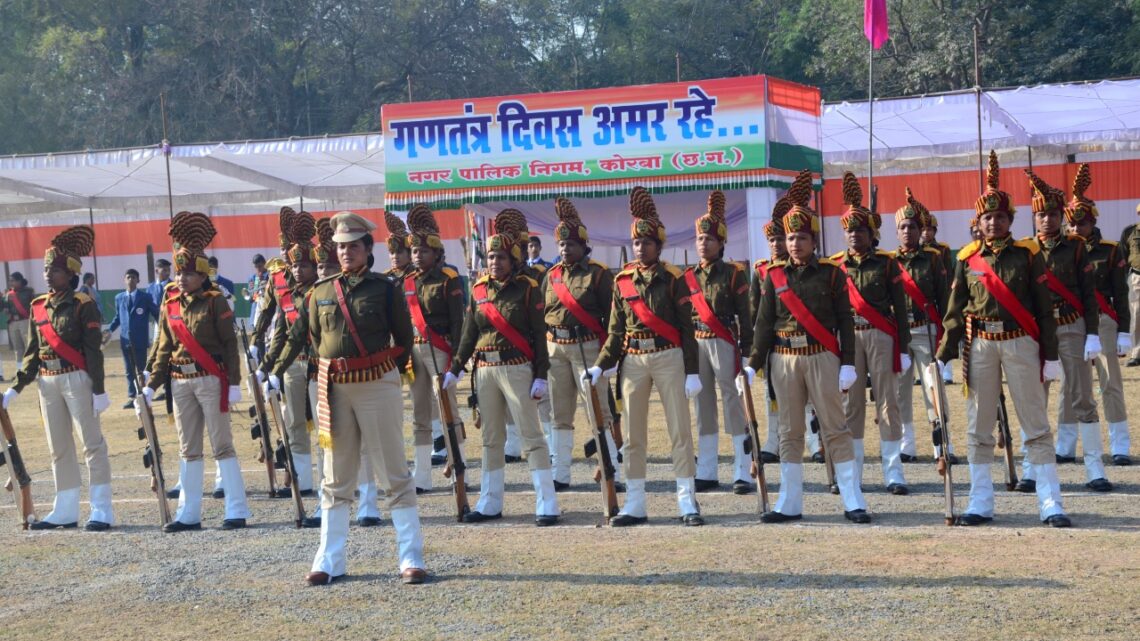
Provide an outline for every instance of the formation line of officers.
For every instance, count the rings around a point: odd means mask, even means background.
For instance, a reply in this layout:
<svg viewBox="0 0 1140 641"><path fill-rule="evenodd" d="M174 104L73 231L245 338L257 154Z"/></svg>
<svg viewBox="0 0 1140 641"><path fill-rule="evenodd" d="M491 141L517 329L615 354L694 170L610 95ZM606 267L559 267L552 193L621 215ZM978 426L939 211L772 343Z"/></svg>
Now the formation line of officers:
<svg viewBox="0 0 1140 641"><path fill-rule="evenodd" d="M780 497L761 520L774 524L803 518L803 453L829 459L845 517L856 524L871 521L862 489L867 385L871 388L886 490L895 496L909 493L902 463L917 458L913 382L959 357L966 394L966 444L971 492L957 524L972 527L994 519L994 435L1003 377L1022 432L1023 479L1017 490L1036 493L1041 521L1056 528L1071 525L1061 500L1056 461L1074 457L1079 440L1090 490L1110 492L1091 371L1097 370L1114 463L1128 465L1128 432L1118 356L1130 352L1127 247L1101 238L1088 165L1079 167L1071 199L1030 172L1035 236L1017 241L1009 234L1015 211L1000 184L996 155L991 153L986 189L975 202L974 241L956 253L932 238L938 221L907 189L907 204L896 213L897 251L879 250L881 217L867 209L856 177L845 175L842 224L848 248L826 259L817 255L821 219L810 207L813 179L805 169L775 206L765 232L773 258L745 266L724 260L727 231L724 194L713 192L695 224L698 264L684 270L659 260L667 235L649 191L639 187L630 193L632 261L614 273L592 258L588 231L569 199L556 200L558 261L551 266L526 249L532 239L525 216L515 208L500 211L486 245L487 270L467 289L448 263L433 211L417 204L404 221L386 213L391 270L374 270L374 223L348 211L323 220L284 207L281 214L282 263L269 278L266 307L254 335L272 335L258 361L257 380L282 394L301 493L320 492L320 506L304 525L320 528L320 544L306 581L321 586L346 575L350 507L357 500L359 525L379 524L376 500L382 489L394 527L400 577L406 583L422 583L427 575L416 495L432 490L431 467L443 457L438 391L456 408L458 385L469 376L481 419L479 500L463 520L474 524L503 518L506 462L524 459L532 472L537 526L556 525L561 515L557 492L569 487L577 406L592 385L609 398L611 381L619 380L627 431L619 457L612 430L604 431L625 493L612 527L632 526L647 522L646 463L650 393L655 387L664 412L679 520L690 527L705 523L697 495L719 487L717 457L721 430L732 440L732 492L755 493L750 447L759 447L765 462L780 464ZM251 515L231 433L230 408L244 397L233 313L210 279L205 249L217 233L207 216L183 211L170 222L176 278L163 292L158 338L148 358L140 404L169 382L179 443L178 513L165 532L200 530L205 438L207 434L225 495L224 529L242 529ZM44 256L49 293L32 301L26 354L15 385L3 394L3 407L37 380L55 482L54 508L33 529L77 528L80 508L80 470L72 431L78 434L90 477L88 531L105 531L114 525L107 446L97 416L107 408L98 307L76 288L82 258L93 250L94 231L81 225L58 234ZM751 444L739 392L755 383L768 401L767 440ZM406 461L402 414L404 385L411 387L413 462ZM1050 391L1059 395L1056 443L1048 414ZM927 422L935 420L928 384L921 386ZM618 414L604 402L601 420L610 427Z"/></svg>

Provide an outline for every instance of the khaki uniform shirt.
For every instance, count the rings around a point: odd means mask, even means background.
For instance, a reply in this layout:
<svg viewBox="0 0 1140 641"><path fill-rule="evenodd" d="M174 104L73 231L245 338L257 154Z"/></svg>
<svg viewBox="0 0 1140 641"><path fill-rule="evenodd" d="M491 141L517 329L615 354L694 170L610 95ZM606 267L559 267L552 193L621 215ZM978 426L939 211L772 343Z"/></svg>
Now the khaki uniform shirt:
<svg viewBox="0 0 1140 641"><path fill-rule="evenodd" d="M427 325L446 339L453 348L458 345L461 337L464 317L464 294L458 272L450 266L438 264L426 273L415 270L407 274L414 277L416 295ZM404 280L396 282L402 292L404 288Z"/></svg>
<svg viewBox="0 0 1140 641"><path fill-rule="evenodd" d="M413 341L411 322L401 287L389 277L375 272L365 271L360 274L339 274L317 281L308 297L307 316L299 317L295 327L300 326L307 331L312 351L319 357L325 359L362 357L398 346L403 351L393 359L399 371L404 371L409 360ZM303 346L302 340L296 330L290 333L290 349L278 359L275 373L283 373ZM365 353L360 354L339 305L335 284L339 281L343 289L345 301Z"/></svg>
<svg viewBox="0 0 1140 641"><path fill-rule="evenodd" d="M518 273L502 282L485 275L480 277L475 284L486 283L488 301L497 309L511 327L517 330L532 348L535 355L531 364L535 379L546 379L549 368L549 359L545 335L545 308L538 284L531 278ZM451 373L458 374L476 350L503 350L518 349L491 322L483 312L473 292L469 303L457 352L452 365Z"/></svg>
<svg viewBox="0 0 1140 641"><path fill-rule="evenodd" d="M1121 249L1125 259L1129 264L1129 268L1134 271L1140 272L1140 231L1140 225L1132 224L1125 227L1122 233L1120 241Z"/></svg>
<svg viewBox="0 0 1140 641"><path fill-rule="evenodd" d="M102 349L102 320L98 305L90 296L69 289L57 295L45 294L32 301L46 300L45 307L50 323L63 342L77 350L85 359L87 372L92 382L92 393L96 395L105 393L104 382L104 365ZM20 392L37 377L43 362L62 358L47 344L33 320L24 357L13 389ZM29 305L29 315L33 311Z"/></svg>
<svg viewBox="0 0 1140 641"><path fill-rule="evenodd" d="M191 334L207 353L222 365L230 385L238 385L242 377L232 311L222 294L216 288L191 294L182 293L178 295L182 308L182 320ZM154 389L160 388L168 380L171 360L193 359L186 345L173 336L168 319L165 296L160 307L159 332L150 365L151 379L148 386Z"/></svg>
<svg viewBox="0 0 1140 641"><path fill-rule="evenodd" d="M1099 334L1099 308L1095 299L1095 279L1092 265L1089 264L1086 253L1084 239L1076 235L1061 234L1051 240L1044 240L1036 236L1024 239L1023 242L1031 242L1037 245L1047 267L1067 289L1075 295L1084 308L1084 317L1087 335L1095 335ZM1067 315L1076 311L1059 295L1051 291L1053 306L1062 315Z"/></svg>
<svg viewBox="0 0 1140 641"><path fill-rule="evenodd" d="M782 267L785 272L789 289L793 291L825 329L839 335L841 365L854 365L854 327L847 289L847 278L833 261L812 256L806 263L799 265L790 262L778 261L769 264L769 268ZM758 371L765 368L774 344L777 332L807 332L805 328L783 303L773 285L769 273L762 284L749 366Z"/></svg>
<svg viewBox="0 0 1140 641"><path fill-rule="evenodd" d="M924 247L914 252L904 252L901 248L891 254L910 275L929 302L934 306L939 315L939 321L945 312L948 295L948 275L943 268L943 258L939 250L929 247ZM930 320L922 309L917 309L914 300L904 291L907 311L910 319L915 321Z"/></svg>
<svg viewBox="0 0 1140 641"><path fill-rule="evenodd" d="M295 284L291 289L292 297L292 303L296 310L297 314L293 322L289 322L283 309L280 316L274 327L274 334L260 365L259 369L266 373L273 371L276 361L286 349L293 326L301 323L308 300L308 295L314 285ZM311 356L307 336L302 335L304 339L302 352Z"/></svg>
<svg viewBox="0 0 1140 641"><path fill-rule="evenodd" d="M31 309L31 303L35 296L31 287L20 287L14 293L6 292L4 298L5 303L4 308L8 316L9 325L18 321L26 321L30 317ZM18 299L26 313L21 314L18 310L13 298Z"/></svg>
<svg viewBox="0 0 1140 641"><path fill-rule="evenodd" d="M762 286L767 274L767 270L774 261L769 259L758 259L752 266L751 282L749 296L750 316L749 314L750 323L754 325L756 318L762 293Z"/></svg>
<svg viewBox="0 0 1140 641"><path fill-rule="evenodd" d="M568 265L561 263L561 278L570 294L588 315L598 320L603 329L607 327L613 299L613 276L606 265L594 260L584 258L574 264ZM541 285L545 307L545 323L549 326L574 327L583 325L560 300L551 283L552 268L546 271L546 276Z"/></svg>
<svg viewBox="0 0 1140 641"><path fill-rule="evenodd" d="M738 264L717 260L709 264L701 263L692 268L705 298L713 312L729 330L736 335L742 353L751 347L753 335L752 315L749 308L748 287L746 268ZM695 326L701 320L694 305L692 319Z"/></svg>
<svg viewBox="0 0 1140 641"><path fill-rule="evenodd" d="M291 287L295 285L291 271L287 268L269 270L259 299L261 307L252 331L251 341L256 342L262 340L276 316L277 306L277 300L276 289L274 284L275 274L279 272L284 273L287 286Z"/></svg>
<svg viewBox="0 0 1140 641"><path fill-rule="evenodd" d="M992 296L980 280L980 275L972 270L966 262L972 255L979 252L997 276L1008 286L1015 296L1035 318L1040 332L1040 347L1045 360L1057 361L1056 321L1052 307L1052 293L1044 283L1045 264L1042 256L1038 253L1036 242L1012 242L1011 238L1009 245L997 253L982 241L975 241L965 246L957 256L957 266L944 319L944 335L936 356L939 361L945 362L958 357L959 345L965 334L965 315L1003 319L1007 328L1018 326L1013 316Z"/></svg>
<svg viewBox="0 0 1140 641"><path fill-rule="evenodd" d="M1086 253L1088 262L1093 268L1095 288L1117 314L1118 332L1129 332L1131 319L1128 297L1128 265L1121 253L1119 245L1115 242L1102 239L1099 228L1094 228L1093 234L1086 241Z"/></svg>
<svg viewBox="0 0 1140 641"><path fill-rule="evenodd" d="M607 340L600 353L596 364L604 370L612 368L624 354L624 342L626 333L649 333L653 331L638 318L621 294L616 282L623 278L631 278L637 291L648 307L665 322L679 330L682 342L681 347L686 375L699 373L696 341L693 332L691 301L688 287L684 284L683 271L661 260L648 269L641 269L637 263L630 263L616 276Z"/></svg>
<svg viewBox="0 0 1140 641"><path fill-rule="evenodd" d="M846 265L851 282L870 306L889 320L894 320L897 325L899 349L902 354L909 350L910 334L907 318L907 298L901 284L901 267L889 252L878 250L872 250L862 257L855 256L848 251L840 252L832 256L830 260ZM852 306L852 314L858 315L858 311Z"/></svg>

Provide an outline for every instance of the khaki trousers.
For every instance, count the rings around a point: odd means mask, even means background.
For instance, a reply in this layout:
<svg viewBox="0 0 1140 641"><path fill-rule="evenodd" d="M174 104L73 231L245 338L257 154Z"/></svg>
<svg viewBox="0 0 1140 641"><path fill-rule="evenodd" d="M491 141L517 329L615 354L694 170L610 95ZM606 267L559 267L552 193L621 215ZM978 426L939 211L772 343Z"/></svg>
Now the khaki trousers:
<svg viewBox="0 0 1140 641"><path fill-rule="evenodd" d="M573 430L578 403L588 391L588 385L581 378L582 373L596 361L600 349L596 340L589 340L581 344L581 353L578 344L560 344L547 341L550 364L548 375L549 396L552 408L554 429L563 430ZM608 378L602 377L597 387L601 407L603 424L608 427L612 425L613 419L608 399L610 390ZM585 355L585 367L582 358L583 351ZM591 435L595 426L590 424Z"/></svg>
<svg viewBox="0 0 1140 641"><path fill-rule="evenodd" d="M426 343L414 344L411 357L413 366L414 380L411 386L411 394L413 409L413 441L416 446L433 445L432 420L440 420L436 387L436 372L445 373L449 367L447 354ZM458 412L456 390L458 385L447 390L448 397L453 411Z"/></svg>
<svg viewBox="0 0 1140 641"><path fill-rule="evenodd" d="M1003 370L1008 386L1014 411L1019 421L1024 440L1023 446L1032 465L1055 463L1054 446L1047 415L1047 397L1045 387L1041 382L1041 367L1038 343L1029 336L1022 337L1001 341L974 338L970 347L969 382L967 397L967 427L968 459L971 464L992 464L994 459L995 430Z"/></svg>
<svg viewBox="0 0 1140 641"><path fill-rule="evenodd" d="M1092 387L1092 369L1087 361L1083 359L1086 334L1084 319L1080 319L1067 325L1058 326L1056 331L1059 355L1062 368L1058 413L1058 424L1075 425L1079 423L1099 423ZM1045 384L1047 399L1052 384ZM1114 340L1110 347L1116 345Z"/></svg>
<svg viewBox="0 0 1140 641"><path fill-rule="evenodd" d="M855 360L856 380L845 396L844 403L845 416L853 439L864 439L866 412L866 379L869 371L876 404L876 413L881 441L901 441L902 434L897 395L898 375L893 372L893 359L894 339L880 330L872 328L855 331Z"/></svg>
<svg viewBox="0 0 1140 641"><path fill-rule="evenodd" d="M79 437L87 465L91 486L109 484L111 480L108 447L101 430L100 421L93 408L92 381L86 372L78 371L51 377L42 375L37 378L42 416L50 455L55 486L57 492L78 488L82 482L72 431Z"/></svg>
<svg viewBox="0 0 1140 641"><path fill-rule="evenodd" d="M914 370L918 367L918 373L922 381L922 397L926 410L927 420L931 421L935 418L933 406L930 399L929 384L933 383L927 374L926 367L932 362L931 343L936 333L936 326L929 324L911 329L910 353L912 360L911 368L900 373L897 377L897 392L900 420L902 424L914 424L913 393L915 374Z"/></svg>
<svg viewBox="0 0 1140 641"><path fill-rule="evenodd" d="M1140 275L1129 270L1128 279L1128 297L1131 320L1131 327L1127 330L1131 335L1131 343L1133 347L1129 357L1134 358L1140 357Z"/></svg>
<svg viewBox="0 0 1140 641"><path fill-rule="evenodd" d="M293 454L307 455L311 454L311 442L306 415L306 408L308 392L308 362L298 359L293 362L285 372L282 383L284 399L283 417L290 441L290 449Z"/></svg>
<svg viewBox="0 0 1140 641"><path fill-rule="evenodd" d="M781 461L798 462L803 457L805 432L807 428L805 406L810 402L814 407L820 423L821 438L826 452L834 464L854 460L852 435L845 417L838 383L840 363L839 358L829 351L811 355L793 355L774 353L770 356L770 373L778 401L780 434L779 453Z"/></svg>
<svg viewBox="0 0 1140 641"><path fill-rule="evenodd" d="M649 397L652 387L656 385L666 418L666 428L670 438L674 477L679 478L694 478L696 469L694 455L689 404L684 391L685 373L681 348L672 348L648 354L629 354L624 359L622 367L622 387L628 433L624 447L624 472L627 480L641 480L646 478Z"/></svg>
<svg viewBox="0 0 1140 641"><path fill-rule="evenodd" d="M236 457L232 436L230 415L220 411L220 394L229 392L227 388L223 388L216 377L208 375L190 379L171 379L171 392L173 396L174 418L180 444L180 454L183 460L191 461L203 458L203 430L208 432L215 461Z"/></svg>
<svg viewBox="0 0 1140 641"><path fill-rule="evenodd" d="M497 471L505 466L504 446L506 439L506 426L508 409L519 428L523 441L523 455L527 457L531 470L545 470L551 468L549 449L539 422L536 400L531 398L530 391L534 378L530 362L521 364L478 367L474 373L482 423L483 455L482 467L486 471Z"/></svg>
<svg viewBox="0 0 1140 641"><path fill-rule="evenodd" d="M332 446L324 452L324 471L321 489L321 508L326 512L338 506L352 504L358 484L362 454L367 457L379 486L384 490L391 510L416 506L416 494L406 458L402 431L403 397L399 373L394 368L377 380L359 383L331 383L328 400L330 406Z"/></svg>
<svg viewBox="0 0 1140 641"><path fill-rule="evenodd" d="M9 346L12 348L16 355L16 363L18 369L27 347L27 333L29 325L29 320L25 319L19 321L9 322L8 327Z"/></svg>
<svg viewBox="0 0 1140 641"><path fill-rule="evenodd" d="M1099 334L1103 350L1101 356L1095 361L1104 412L1105 421L1109 423L1121 423L1127 420L1124 397L1120 359L1116 353L1116 342L1119 331L1117 323L1109 316L1101 313L1099 323Z"/></svg>
<svg viewBox="0 0 1140 641"><path fill-rule="evenodd" d="M741 365L739 355L735 346L719 338L703 338L697 340L698 350L699 374L703 389L694 400L697 417L698 434L702 436L718 433L717 392L719 387L724 423L724 432L733 436L747 433L747 424L742 402L735 388L736 371Z"/></svg>

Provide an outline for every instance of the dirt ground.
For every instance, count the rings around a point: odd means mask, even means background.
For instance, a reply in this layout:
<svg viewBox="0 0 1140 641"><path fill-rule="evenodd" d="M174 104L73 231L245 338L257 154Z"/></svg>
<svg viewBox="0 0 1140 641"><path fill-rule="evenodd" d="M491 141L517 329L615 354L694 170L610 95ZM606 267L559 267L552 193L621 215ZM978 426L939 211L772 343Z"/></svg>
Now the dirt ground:
<svg viewBox="0 0 1140 641"><path fill-rule="evenodd" d="M943 525L942 483L930 461L929 429L918 427L921 462L904 466L913 494L898 498L884 492L875 429L868 429L864 488L874 523L859 527L844 520L839 499L826 492L824 466L805 465L805 519L794 525L760 525L756 497L731 495L731 442L721 438L720 491L699 496L707 526L686 528L678 523L663 416L655 402L650 420L649 525L626 529L600 527L600 496L592 479L592 462L580 457L587 434L581 413L571 491L559 495L564 516L560 527L535 529L530 476L524 464L508 464L505 518L492 525L457 525L441 468L434 469L435 492L420 497L430 583L406 588L397 581L393 533L385 511L384 527L350 530L348 580L320 590L302 586L320 537L317 530L294 530L290 501L265 499L266 479L243 415L235 414L235 436L253 515L246 531L221 532L222 501L204 498L203 532L164 536L158 529L157 505L141 460L134 411L118 409L127 396L119 351L113 344L106 349L112 407L102 417L110 447L117 525L110 533L21 532L10 493L0 493L0 638L12 639L365 638L613 639L911 639L945 633L959 639L1137 639L1140 629L1140 466L1106 468L1116 491L1101 495L1085 490L1083 465L1060 465L1064 503L1076 526L1066 531L1047 528L1038 521L1035 496L1003 491L1002 465L995 465L996 519L988 528L948 528ZM12 414L40 516L50 511L53 485L34 385L15 401ZM953 440L964 455L964 402L960 383L949 388ZM1140 416L1140 369L1124 369L1130 414ZM169 477L177 475L175 430L159 418ZM479 436L469 425L471 503L477 499ZM968 482L965 466L954 467L958 511L964 509ZM778 465L768 465L772 502L779 491Z"/></svg>

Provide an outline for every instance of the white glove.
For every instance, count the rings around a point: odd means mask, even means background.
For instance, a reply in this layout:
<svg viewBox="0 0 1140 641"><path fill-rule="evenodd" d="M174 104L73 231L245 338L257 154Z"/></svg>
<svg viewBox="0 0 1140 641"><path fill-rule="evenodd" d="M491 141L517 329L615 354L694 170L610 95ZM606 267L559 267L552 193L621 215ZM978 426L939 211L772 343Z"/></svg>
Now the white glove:
<svg viewBox="0 0 1140 641"><path fill-rule="evenodd" d="M1117 355L1120 357L1127 355L1132 349L1130 334L1122 332L1123 333L1118 333L1117 340Z"/></svg>
<svg viewBox="0 0 1140 641"><path fill-rule="evenodd" d="M266 383L266 375L262 370L258 369L259 370L255 370L255 376L259 383Z"/></svg>
<svg viewBox="0 0 1140 641"><path fill-rule="evenodd" d="M900 354L900 372L905 372L911 369L912 364L912 360L909 354L902 353L904 354Z"/></svg>
<svg viewBox="0 0 1140 641"><path fill-rule="evenodd" d="M530 391L530 395L534 400L542 399L547 393L547 381L544 379L535 378Z"/></svg>
<svg viewBox="0 0 1140 641"><path fill-rule="evenodd" d="M265 382L270 390L280 391L282 387L281 386L281 382L279 377L271 373L266 378Z"/></svg>
<svg viewBox="0 0 1140 641"><path fill-rule="evenodd" d="M615 366L602 372L602 376L608 378L616 376L618 369L618 365Z"/></svg>
<svg viewBox="0 0 1140 641"><path fill-rule="evenodd" d="M2 405L3 409L7 410L10 404L20 393L12 388L10 388L4 392L2 400Z"/></svg>
<svg viewBox="0 0 1140 641"><path fill-rule="evenodd" d="M1061 375L1061 365L1059 360L1048 360L1044 362L1042 370L1042 376L1045 381L1053 381L1059 379Z"/></svg>
<svg viewBox="0 0 1140 641"><path fill-rule="evenodd" d="M93 408L96 415L100 414L110 406L110 400L107 393L93 395Z"/></svg>
<svg viewBox="0 0 1140 641"><path fill-rule="evenodd" d="M697 396L703 388L698 375L694 374L686 375L685 384L685 393L687 398L691 399Z"/></svg>
<svg viewBox="0 0 1140 641"><path fill-rule="evenodd" d="M448 389L456 386L459 381L462 377L462 372L457 376L449 371L444 374L442 385L444 389Z"/></svg>
<svg viewBox="0 0 1140 641"><path fill-rule="evenodd" d="M149 387L144 387L142 391L142 396L147 406L151 407L153 403L154 390Z"/></svg>
<svg viewBox="0 0 1140 641"><path fill-rule="evenodd" d="M756 374L755 370L749 366L745 365L742 369L742 376L737 376L734 381L734 382L738 395L743 395L745 391L745 385L751 386Z"/></svg>
<svg viewBox="0 0 1140 641"><path fill-rule="evenodd" d="M745 375L747 379L747 384L752 387L756 374L756 370L751 367L752 366L745 365L742 370Z"/></svg>
<svg viewBox="0 0 1140 641"><path fill-rule="evenodd" d="M854 366L850 365L842 365L839 372L839 380L838 380L841 391L845 392L856 382L857 378L856 372Z"/></svg>
<svg viewBox="0 0 1140 641"><path fill-rule="evenodd" d="M1094 334L1088 334L1086 338L1084 349L1084 360L1089 361L1097 359L1100 355L1102 351L1102 346L1098 335Z"/></svg>
<svg viewBox="0 0 1140 641"><path fill-rule="evenodd" d="M242 401L242 396L241 387L238 385L230 385L228 392L228 403L236 403Z"/></svg>
<svg viewBox="0 0 1140 641"><path fill-rule="evenodd" d="M248 352L250 357L256 362L259 363L260 361L260 356L259 351L256 345L250 345Z"/></svg>
<svg viewBox="0 0 1140 641"><path fill-rule="evenodd" d="M949 363L944 361L936 360L939 375L945 378L946 371L949 366Z"/></svg>
<svg viewBox="0 0 1140 641"><path fill-rule="evenodd" d="M151 377L151 375L150 371L143 370L143 384L144 386L148 385Z"/></svg>
<svg viewBox="0 0 1140 641"><path fill-rule="evenodd" d="M584 371L581 378L585 381L588 380L592 386L596 386L600 378L604 373L600 367L594 366Z"/></svg>

